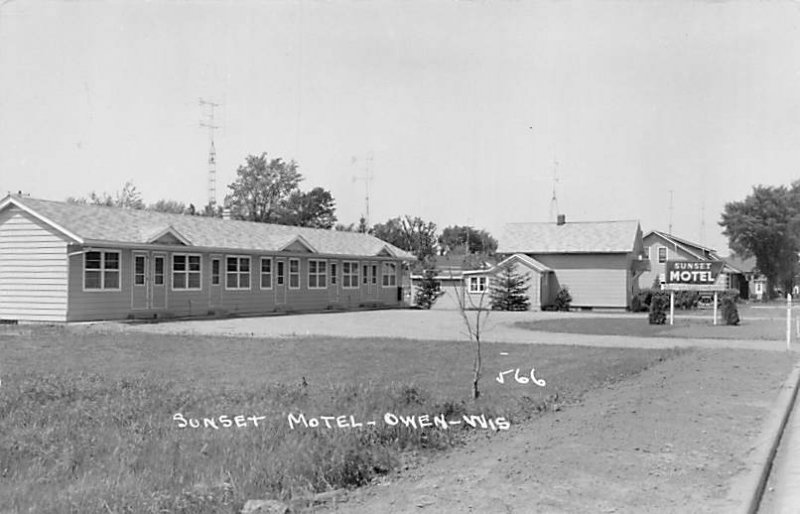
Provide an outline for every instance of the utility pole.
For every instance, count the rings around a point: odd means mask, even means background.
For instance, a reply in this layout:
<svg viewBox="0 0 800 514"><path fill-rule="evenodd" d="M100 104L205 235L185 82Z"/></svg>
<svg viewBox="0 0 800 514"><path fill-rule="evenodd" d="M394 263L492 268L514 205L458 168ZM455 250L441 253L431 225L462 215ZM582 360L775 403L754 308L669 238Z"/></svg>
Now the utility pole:
<svg viewBox="0 0 800 514"><path fill-rule="evenodd" d="M205 108L205 113L199 124L202 127L208 128L210 145L208 159L208 204L212 211L216 206L216 154L214 142L214 129L220 128L215 123L215 109L219 104L200 98L198 103Z"/></svg>
<svg viewBox="0 0 800 514"><path fill-rule="evenodd" d="M368 227L369 225L370 209L369 211L370 184L373 179L372 169L373 159L374 157L371 151L366 158L364 173L363 175L353 177L353 180L363 180L365 184L365 202L366 206L365 223ZM355 164L357 158L353 157L353 163Z"/></svg>

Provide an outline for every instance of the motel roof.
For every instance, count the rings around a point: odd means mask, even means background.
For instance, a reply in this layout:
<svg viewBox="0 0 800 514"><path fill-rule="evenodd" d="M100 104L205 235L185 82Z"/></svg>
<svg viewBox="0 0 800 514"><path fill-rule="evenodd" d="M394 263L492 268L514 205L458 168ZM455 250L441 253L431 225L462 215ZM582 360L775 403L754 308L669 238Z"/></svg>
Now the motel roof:
<svg viewBox="0 0 800 514"><path fill-rule="evenodd" d="M387 256L414 260L413 255L375 237L368 234L282 225L131 209L60 202L10 195L0 201L0 212L13 204L79 244L135 246L169 241L173 244L200 248L251 251L281 251L301 245L310 252L330 255Z"/></svg>
<svg viewBox="0 0 800 514"><path fill-rule="evenodd" d="M520 253L534 254L539 253L627 253L633 250L637 235L640 231L639 221L634 220L586 222L569 222L559 225L553 222L543 223L526 222L522 223L510 223L505 226L498 243L497 253L507 254Z"/></svg>

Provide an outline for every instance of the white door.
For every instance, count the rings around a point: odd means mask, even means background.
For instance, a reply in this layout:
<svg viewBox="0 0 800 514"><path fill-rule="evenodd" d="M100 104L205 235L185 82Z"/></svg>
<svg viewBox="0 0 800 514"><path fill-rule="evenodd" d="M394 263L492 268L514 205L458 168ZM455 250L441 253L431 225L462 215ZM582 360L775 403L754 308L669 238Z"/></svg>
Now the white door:
<svg viewBox="0 0 800 514"><path fill-rule="evenodd" d="M339 299L339 265L338 261L333 261L329 261L329 268L330 278L328 290L329 290L329 301L333 303L338 303Z"/></svg>
<svg viewBox="0 0 800 514"><path fill-rule="evenodd" d="M286 302L286 263L285 259L276 259L275 303L277 305L284 305Z"/></svg>
<svg viewBox="0 0 800 514"><path fill-rule="evenodd" d="M150 290L151 294L150 301L150 307L153 309L165 309L167 305L166 300L167 289L166 286L166 258L165 254L159 253L154 253L152 259L152 269L149 275L150 279Z"/></svg>
<svg viewBox="0 0 800 514"><path fill-rule="evenodd" d="M222 296L222 278L221 269L222 258L218 255L211 255L211 280L209 288L209 305L212 307L216 307L221 306L222 302L221 298Z"/></svg>
<svg viewBox="0 0 800 514"><path fill-rule="evenodd" d="M150 287L149 272L149 257L147 252L134 252L133 256L134 266L133 264L132 297L132 301L131 308L135 310L145 310L149 308Z"/></svg>

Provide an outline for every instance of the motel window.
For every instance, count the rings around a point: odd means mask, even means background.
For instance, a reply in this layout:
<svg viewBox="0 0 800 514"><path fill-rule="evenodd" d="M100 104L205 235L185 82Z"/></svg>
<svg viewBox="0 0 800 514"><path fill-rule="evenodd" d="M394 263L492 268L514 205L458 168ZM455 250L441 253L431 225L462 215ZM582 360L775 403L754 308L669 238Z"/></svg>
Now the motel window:
<svg viewBox="0 0 800 514"><path fill-rule="evenodd" d="M367 285L369 281L368 278L369 265L363 265L362 272L363 272L362 277L362 284Z"/></svg>
<svg viewBox="0 0 800 514"><path fill-rule="evenodd" d="M331 275L331 285L334 286L337 284L337 264L335 263L331 263L330 267Z"/></svg>
<svg viewBox="0 0 800 514"><path fill-rule="evenodd" d="M396 263L384 262L382 265L382 285L385 287L391 287L396 286Z"/></svg>
<svg viewBox="0 0 800 514"><path fill-rule="evenodd" d="M172 257L172 289L187 290L201 290L201 259L200 255L175 254Z"/></svg>
<svg viewBox="0 0 800 514"><path fill-rule="evenodd" d="M309 289L323 289L327 287L327 262L323 260L309 260L308 279L308 285Z"/></svg>
<svg viewBox="0 0 800 514"><path fill-rule="evenodd" d="M373 264L371 267L371 283L374 285L378 284L377 283L377 269L378 269L377 265Z"/></svg>
<svg viewBox="0 0 800 514"><path fill-rule="evenodd" d="M261 276L260 285L262 289L272 289L272 259L261 257Z"/></svg>
<svg viewBox="0 0 800 514"><path fill-rule="evenodd" d="M162 255L154 258L154 281L155 285L163 285L165 282L164 271L164 263L165 259Z"/></svg>
<svg viewBox="0 0 800 514"><path fill-rule="evenodd" d="M230 256L226 258L226 289L239 289L246 290L250 289L250 257Z"/></svg>
<svg viewBox="0 0 800 514"><path fill-rule="evenodd" d="M277 276L276 278L278 286L283 286L285 283L285 261L277 261Z"/></svg>
<svg viewBox="0 0 800 514"><path fill-rule="evenodd" d="M300 289L300 264L298 259L289 259L289 289Z"/></svg>
<svg viewBox="0 0 800 514"><path fill-rule="evenodd" d="M478 293L486 291L487 278L482 276L474 277L469 277L469 293Z"/></svg>
<svg viewBox="0 0 800 514"><path fill-rule="evenodd" d="M145 285L146 256L142 255L135 255L134 260L134 286L141 286Z"/></svg>
<svg viewBox="0 0 800 514"><path fill-rule="evenodd" d="M92 251L84 253L84 289L91 290L120 290L120 252L114 251Z"/></svg>
<svg viewBox="0 0 800 514"><path fill-rule="evenodd" d="M666 247L660 246L658 249L658 263L665 263L667 260L668 255Z"/></svg>
<svg viewBox="0 0 800 514"><path fill-rule="evenodd" d="M212 260L212 275L211 280L212 285L216 286L220 285L221 261L218 257Z"/></svg>
<svg viewBox="0 0 800 514"><path fill-rule="evenodd" d="M342 263L342 288L358 288L358 262L353 262L346 261Z"/></svg>

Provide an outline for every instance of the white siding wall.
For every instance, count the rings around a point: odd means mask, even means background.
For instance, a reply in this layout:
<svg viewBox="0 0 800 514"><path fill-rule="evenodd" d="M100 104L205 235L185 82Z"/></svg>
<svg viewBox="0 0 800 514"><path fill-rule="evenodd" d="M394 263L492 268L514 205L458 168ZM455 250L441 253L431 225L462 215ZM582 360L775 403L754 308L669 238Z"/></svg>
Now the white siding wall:
<svg viewBox="0 0 800 514"><path fill-rule="evenodd" d="M14 206L0 213L0 319L35 321L66 321L67 303L67 243L51 229L25 212Z"/></svg>

